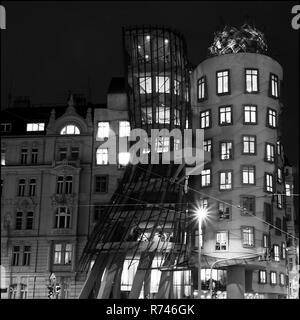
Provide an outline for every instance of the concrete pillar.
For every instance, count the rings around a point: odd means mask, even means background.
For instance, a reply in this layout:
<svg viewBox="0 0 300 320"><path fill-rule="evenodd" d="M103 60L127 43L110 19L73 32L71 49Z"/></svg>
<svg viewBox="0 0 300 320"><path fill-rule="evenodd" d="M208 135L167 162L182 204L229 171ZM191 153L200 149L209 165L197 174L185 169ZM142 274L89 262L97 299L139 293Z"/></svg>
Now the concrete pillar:
<svg viewBox="0 0 300 320"><path fill-rule="evenodd" d="M245 267L241 266L232 266L227 269L227 299L244 299L245 287Z"/></svg>

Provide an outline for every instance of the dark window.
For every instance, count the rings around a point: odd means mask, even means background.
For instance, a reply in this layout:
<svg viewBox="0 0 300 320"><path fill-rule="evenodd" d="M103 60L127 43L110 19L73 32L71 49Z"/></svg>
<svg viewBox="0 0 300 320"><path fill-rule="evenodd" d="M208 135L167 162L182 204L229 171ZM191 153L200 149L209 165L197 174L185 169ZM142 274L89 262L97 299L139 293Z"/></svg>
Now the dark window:
<svg viewBox="0 0 300 320"><path fill-rule="evenodd" d="M270 96L274 98L278 98L279 96L279 79L277 75L271 73L270 76Z"/></svg>
<svg viewBox="0 0 300 320"><path fill-rule="evenodd" d="M37 164L38 160L38 149L36 148L32 148L31 155L31 163L33 164Z"/></svg>
<svg viewBox="0 0 300 320"><path fill-rule="evenodd" d="M220 159L222 160L226 160L233 159L233 142L231 141L221 141L220 144Z"/></svg>
<svg viewBox="0 0 300 320"><path fill-rule="evenodd" d="M66 207L60 207L56 210L55 219L55 228L59 229L63 229L70 228L71 216L70 210Z"/></svg>
<svg viewBox="0 0 300 320"><path fill-rule="evenodd" d="M28 149L26 148L22 148L21 151L21 164L27 164L28 158Z"/></svg>
<svg viewBox="0 0 300 320"><path fill-rule="evenodd" d="M57 184L56 193L58 194L62 194L63 192L64 181L64 177L63 176L59 176L57 179Z"/></svg>
<svg viewBox="0 0 300 320"><path fill-rule="evenodd" d="M230 219L231 213L231 202L230 200L226 200L226 201L218 203L218 214L219 220L226 220Z"/></svg>
<svg viewBox="0 0 300 320"><path fill-rule="evenodd" d="M59 161L63 161L63 160L67 159L67 147L62 147L60 148L59 149Z"/></svg>
<svg viewBox="0 0 300 320"><path fill-rule="evenodd" d="M21 230L22 229L23 219L23 212L17 212L16 215L15 229L17 230Z"/></svg>
<svg viewBox="0 0 300 320"><path fill-rule="evenodd" d="M253 196L241 196L241 213L247 215L254 215L255 213L255 197Z"/></svg>
<svg viewBox="0 0 300 320"><path fill-rule="evenodd" d="M65 192L66 194L70 194L72 193L73 185L73 177L71 176L66 176L65 181Z"/></svg>
<svg viewBox="0 0 300 320"><path fill-rule="evenodd" d="M244 111L243 116L244 124L257 124L257 106L249 105L245 105L244 107Z"/></svg>
<svg viewBox="0 0 300 320"><path fill-rule="evenodd" d="M230 92L230 83L229 74L229 70L221 70L223 71L218 71L216 74L217 92L218 95L229 94Z"/></svg>
<svg viewBox="0 0 300 320"><path fill-rule="evenodd" d="M26 229L29 230L33 229L33 212L27 212L26 223Z"/></svg>
<svg viewBox="0 0 300 320"><path fill-rule="evenodd" d="M12 124L10 123L1 123L1 131L2 133L7 132L11 132L12 126Z"/></svg>
<svg viewBox="0 0 300 320"><path fill-rule="evenodd" d="M246 92L249 93L256 93L259 91L258 74L258 69L245 69L245 76Z"/></svg>
<svg viewBox="0 0 300 320"><path fill-rule="evenodd" d="M224 107L219 107L219 125L228 125L232 124L232 107L230 106L222 106Z"/></svg>
<svg viewBox="0 0 300 320"><path fill-rule="evenodd" d="M12 264L13 266L17 266L19 265L20 255L20 246L15 246L13 247L12 258Z"/></svg>
<svg viewBox="0 0 300 320"><path fill-rule="evenodd" d="M208 152L212 152L212 139L206 139L205 141L204 139L203 145L204 151Z"/></svg>
<svg viewBox="0 0 300 320"><path fill-rule="evenodd" d="M19 180L18 191L18 196L24 196L25 194L25 187L26 181L25 179L21 179Z"/></svg>
<svg viewBox="0 0 300 320"><path fill-rule="evenodd" d="M202 128L202 129L211 127L211 114L210 110L207 110L200 113L200 128Z"/></svg>
<svg viewBox="0 0 300 320"><path fill-rule="evenodd" d="M31 248L30 246L24 246L23 259L23 266L29 266L30 264Z"/></svg>
<svg viewBox="0 0 300 320"><path fill-rule="evenodd" d="M198 99L199 101L203 101L203 100L207 99L207 85L206 76L201 77L198 81L198 87L197 85L198 93Z"/></svg>
<svg viewBox="0 0 300 320"><path fill-rule="evenodd" d="M95 177L95 192L100 193L106 193L108 189L108 176L104 175L100 175Z"/></svg>
<svg viewBox="0 0 300 320"><path fill-rule="evenodd" d="M276 217L275 222L275 228L276 226L275 231L275 235L276 235L280 236L281 234L281 226L282 228L281 223L281 219L278 217Z"/></svg>
<svg viewBox="0 0 300 320"><path fill-rule="evenodd" d="M32 197L36 195L36 179L32 178L31 180L30 178L29 189L29 196Z"/></svg>
<svg viewBox="0 0 300 320"><path fill-rule="evenodd" d="M98 221L103 218L103 215L105 210L105 206L101 205L94 205L94 221Z"/></svg>
<svg viewBox="0 0 300 320"><path fill-rule="evenodd" d="M273 212L271 204L267 203L264 203L264 213L265 221L268 223L272 224L273 222Z"/></svg>
<svg viewBox="0 0 300 320"><path fill-rule="evenodd" d="M76 160L79 159L79 147L72 147L71 150L71 158L72 160Z"/></svg>

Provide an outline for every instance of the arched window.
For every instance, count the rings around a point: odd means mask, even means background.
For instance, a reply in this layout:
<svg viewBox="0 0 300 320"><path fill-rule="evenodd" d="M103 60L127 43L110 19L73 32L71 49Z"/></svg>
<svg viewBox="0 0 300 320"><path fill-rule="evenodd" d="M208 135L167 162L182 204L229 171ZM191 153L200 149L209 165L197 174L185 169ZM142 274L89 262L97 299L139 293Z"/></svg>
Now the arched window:
<svg viewBox="0 0 300 320"><path fill-rule="evenodd" d="M70 224L71 216L70 210L66 207L60 207L56 210L55 221L55 228L60 229L70 228Z"/></svg>
<svg viewBox="0 0 300 320"><path fill-rule="evenodd" d="M64 126L60 132L61 135L79 135L80 133L80 131L78 127L72 124Z"/></svg>

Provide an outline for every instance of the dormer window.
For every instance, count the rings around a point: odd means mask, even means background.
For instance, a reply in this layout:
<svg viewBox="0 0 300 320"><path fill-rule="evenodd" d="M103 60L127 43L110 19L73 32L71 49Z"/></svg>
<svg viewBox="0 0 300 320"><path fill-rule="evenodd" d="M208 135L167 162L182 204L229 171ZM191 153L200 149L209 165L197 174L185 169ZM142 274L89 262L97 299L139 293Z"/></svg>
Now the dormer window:
<svg viewBox="0 0 300 320"><path fill-rule="evenodd" d="M45 129L45 123L27 123L26 130L27 132L38 131L44 131Z"/></svg>
<svg viewBox="0 0 300 320"><path fill-rule="evenodd" d="M67 125L64 127L63 128L60 132L61 135L79 135L80 133L80 131L78 127L74 125L70 124L72 125Z"/></svg>

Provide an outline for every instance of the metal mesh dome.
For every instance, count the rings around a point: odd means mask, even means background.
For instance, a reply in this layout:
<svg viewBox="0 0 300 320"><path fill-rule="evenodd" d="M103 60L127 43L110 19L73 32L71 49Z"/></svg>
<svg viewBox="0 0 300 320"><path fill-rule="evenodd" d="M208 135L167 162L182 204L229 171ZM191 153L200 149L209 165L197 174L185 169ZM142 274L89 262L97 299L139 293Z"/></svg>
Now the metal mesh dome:
<svg viewBox="0 0 300 320"><path fill-rule="evenodd" d="M210 56L215 56L234 53L245 52L266 54L268 49L266 43L264 34L260 31L246 23L239 28L229 26L225 26L223 30L215 33L214 38L213 44L208 48Z"/></svg>

